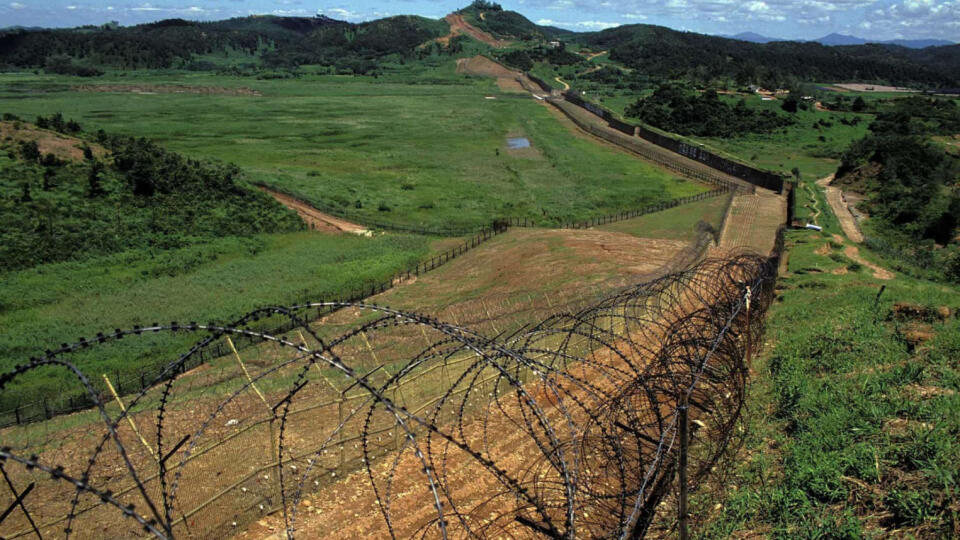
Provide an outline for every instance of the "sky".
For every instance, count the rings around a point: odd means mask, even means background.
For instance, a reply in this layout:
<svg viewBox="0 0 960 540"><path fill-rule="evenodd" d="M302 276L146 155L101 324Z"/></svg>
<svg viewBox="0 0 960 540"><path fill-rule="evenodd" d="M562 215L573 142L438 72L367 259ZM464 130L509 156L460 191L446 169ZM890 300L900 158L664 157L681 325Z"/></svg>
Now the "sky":
<svg viewBox="0 0 960 540"><path fill-rule="evenodd" d="M599 30L625 24L645 23L710 34L733 34L750 31L773 37L791 39L814 39L834 32L853 35L872 40L936 38L960 42L960 0L501 0L504 8L520 12L535 22L580 31ZM326 15L338 19L358 22L392 15L413 14L439 18L468 4L469 0L154 0L0 0L0 27L15 26L67 27L116 21L129 25L169 18L212 20L255 14L298 16Z"/></svg>

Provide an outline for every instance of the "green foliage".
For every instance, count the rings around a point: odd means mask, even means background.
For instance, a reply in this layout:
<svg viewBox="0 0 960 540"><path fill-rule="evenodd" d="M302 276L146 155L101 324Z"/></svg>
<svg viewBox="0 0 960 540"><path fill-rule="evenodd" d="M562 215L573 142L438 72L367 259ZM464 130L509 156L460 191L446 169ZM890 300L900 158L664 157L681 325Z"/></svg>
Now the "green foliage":
<svg viewBox="0 0 960 540"><path fill-rule="evenodd" d="M46 59L44 63L44 70L49 73L65 75L70 75L82 77L97 77L105 74L102 70L86 66L76 65L71 57L64 55L54 55Z"/></svg>
<svg viewBox="0 0 960 540"><path fill-rule="evenodd" d="M510 66L514 67L523 71L529 71L533 68L534 63L527 51L521 50L514 51L511 51L500 56L500 59Z"/></svg>
<svg viewBox="0 0 960 540"><path fill-rule="evenodd" d="M780 116L770 111L751 109L742 101L732 107L720 99L715 91L698 92L688 86L678 83L666 83L659 86L651 96L639 100L627 109L626 114L661 129L683 135L731 137L748 133L759 133L768 132L792 124L792 120Z"/></svg>
<svg viewBox="0 0 960 540"><path fill-rule="evenodd" d="M0 271L28 268L40 264L85 258L141 247L175 248L212 238L297 230L302 226L298 218L265 195L238 185L239 171L236 167L194 161L165 150L145 139L111 138L109 143L114 155L114 165L108 168L98 160L70 163L44 158L44 166L39 165L36 143L21 145L21 160L0 157ZM42 190L31 190L31 186L41 186Z"/></svg>
<svg viewBox="0 0 960 540"><path fill-rule="evenodd" d="M936 269L944 279L960 282L960 270L956 263L960 250L956 240L960 230L960 160L929 140L931 136L960 128L960 111L952 101L922 98L896 100L889 109L880 112L870 127L872 134L853 143L844 154L837 176L839 182L868 195L866 207L871 216L870 224L871 244L891 256L899 252L908 265L927 270Z"/></svg>
<svg viewBox="0 0 960 540"><path fill-rule="evenodd" d="M179 67L197 71L221 69L221 65L208 58L232 54L242 56L255 73L260 57L268 68L291 67L307 64L321 64L361 74L372 73L375 59L394 54L412 56L417 46L449 32L447 23L418 17L395 17L359 24L353 24L322 17L307 18L258 16L213 22L199 22L174 19L126 28L110 26L41 31L13 30L0 32L0 63L26 68L42 67L49 73L83 76L103 76L101 68L138 69L165 69ZM234 65L230 70L240 73L246 71Z"/></svg>

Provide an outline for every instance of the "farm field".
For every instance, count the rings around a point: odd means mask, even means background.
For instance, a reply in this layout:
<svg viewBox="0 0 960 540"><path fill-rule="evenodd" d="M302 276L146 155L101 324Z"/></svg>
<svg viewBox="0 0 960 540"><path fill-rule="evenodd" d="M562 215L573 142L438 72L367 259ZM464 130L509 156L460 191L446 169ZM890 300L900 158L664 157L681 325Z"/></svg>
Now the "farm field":
<svg viewBox="0 0 960 540"><path fill-rule="evenodd" d="M28 118L57 111L80 122L88 130L147 137L191 157L212 158L240 165L250 181L267 183L318 207L363 223L363 219L436 229L477 228L497 217L525 217L548 223L628 209L706 190L633 158L574 138L543 107L525 95L500 93L493 82L456 75L453 60L419 82L408 73L371 80L319 75L291 81L267 81L187 74L138 74L97 81L102 91L77 91L67 79L44 76L0 75L0 109ZM507 149L507 136L528 137L533 148L516 151Z"/></svg>

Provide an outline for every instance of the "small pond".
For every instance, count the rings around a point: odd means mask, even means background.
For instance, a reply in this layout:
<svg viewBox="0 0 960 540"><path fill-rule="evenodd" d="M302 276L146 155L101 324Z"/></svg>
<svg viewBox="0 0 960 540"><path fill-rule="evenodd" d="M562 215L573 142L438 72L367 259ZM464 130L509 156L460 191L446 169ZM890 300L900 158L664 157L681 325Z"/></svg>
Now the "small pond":
<svg viewBox="0 0 960 540"><path fill-rule="evenodd" d="M515 138L507 138L507 144L509 149L516 149L529 148L532 146L528 138L522 137L517 137Z"/></svg>

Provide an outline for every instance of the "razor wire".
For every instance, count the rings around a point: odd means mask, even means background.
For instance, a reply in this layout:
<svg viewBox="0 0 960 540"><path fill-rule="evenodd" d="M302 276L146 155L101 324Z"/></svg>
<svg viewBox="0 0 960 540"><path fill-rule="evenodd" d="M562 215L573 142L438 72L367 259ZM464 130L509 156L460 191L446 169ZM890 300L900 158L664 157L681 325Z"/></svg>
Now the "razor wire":
<svg viewBox="0 0 960 540"><path fill-rule="evenodd" d="M693 487L702 483L737 434L735 425L743 405L749 336L763 336L763 316L773 296L777 258L743 255L729 259L705 261L686 270L622 289L608 297L552 315L537 323L496 334L364 302L320 302L256 310L229 325L174 323L119 330L60 347L0 375L0 389L66 371L92 404L92 411L52 420L56 425L14 427L0 432L0 460L7 488L0 488L0 537L222 537L236 534L279 511L274 525L288 536L347 535L347 522L375 538L632 538L644 536L657 507L668 495L676 466L679 409L688 403L696 452L688 476ZM202 339L158 373L150 386L124 401L104 394L83 364L90 354L123 340L154 333L190 333ZM262 341L260 346L197 366L190 360L219 340L241 337ZM291 322L283 335L264 332L262 322ZM334 310L328 318L311 324L309 310ZM323 518L342 514L338 528L324 530ZM337 498L346 485L353 491L348 500ZM752 311L746 307L747 290L752 292Z"/></svg>

